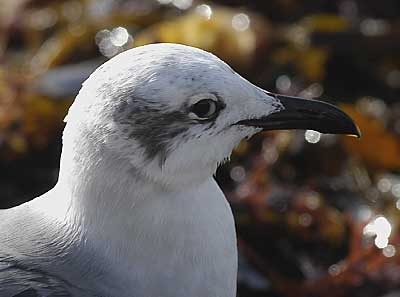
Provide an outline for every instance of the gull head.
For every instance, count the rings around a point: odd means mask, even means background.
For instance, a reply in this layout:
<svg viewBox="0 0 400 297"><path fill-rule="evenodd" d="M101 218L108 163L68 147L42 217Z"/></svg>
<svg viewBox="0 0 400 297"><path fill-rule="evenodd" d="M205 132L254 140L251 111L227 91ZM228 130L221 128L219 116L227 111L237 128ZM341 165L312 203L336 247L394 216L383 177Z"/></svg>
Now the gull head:
<svg viewBox="0 0 400 297"><path fill-rule="evenodd" d="M203 181L213 174L220 163L229 158L233 149L242 140L262 130L285 129L311 129L326 133L338 133L359 135L357 127L347 115L332 105L322 102L278 95L267 92L248 82L217 57L205 51L187 46L172 44L153 44L132 49L118 55L100 66L85 82L67 116L67 124L64 134L64 148L69 147L76 151L82 146L80 154L89 152L98 161L107 153L143 177L164 185L180 186Z"/></svg>

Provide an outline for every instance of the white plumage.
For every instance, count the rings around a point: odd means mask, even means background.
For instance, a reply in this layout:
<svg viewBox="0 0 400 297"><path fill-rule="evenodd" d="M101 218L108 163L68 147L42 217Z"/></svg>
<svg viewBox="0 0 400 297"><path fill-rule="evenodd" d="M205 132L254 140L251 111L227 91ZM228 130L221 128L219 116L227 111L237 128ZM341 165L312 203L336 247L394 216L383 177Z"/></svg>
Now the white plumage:
<svg viewBox="0 0 400 297"><path fill-rule="evenodd" d="M235 73L228 65L209 53L186 46L167 44L159 44L132 49L117 56L98 68L84 84L69 112L64 133L59 180L54 189L26 204L0 212L0 266L0 296L11 296L25 290L36 290L40 296L52 296L53 292L75 296L161 297L197 296L234 297L236 289L237 253L233 216L225 197L212 177L219 163L224 161L242 138L249 136L261 129L231 125L239 120L273 111L279 104ZM225 106L218 116L210 122L196 121L196 115L190 112L189 105L206 98L222 101Z"/></svg>

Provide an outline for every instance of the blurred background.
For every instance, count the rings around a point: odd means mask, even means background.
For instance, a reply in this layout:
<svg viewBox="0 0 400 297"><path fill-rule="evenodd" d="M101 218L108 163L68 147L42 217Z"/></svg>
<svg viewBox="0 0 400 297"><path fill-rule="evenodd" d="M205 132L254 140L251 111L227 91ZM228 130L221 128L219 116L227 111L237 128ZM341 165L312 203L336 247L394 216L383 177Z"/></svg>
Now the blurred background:
<svg viewBox="0 0 400 297"><path fill-rule="evenodd" d="M240 255L239 260L238 295L242 297L332 296L389 297L400 296L400 95L400 0L252 0L201 1L189 0L58 0L1 0L0 9L0 208L8 208L38 196L52 187L57 179L64 116L83 80L99 65L116 54L132 47L155 42L177 42L203 48L216 54L253 83L273 92L319 99L337 104L351 115L364 133L361 139L320 134L313 131L284 131L261 134L240 145L229 163L220 168L216 177L231 203L236 220Z"/></svg>

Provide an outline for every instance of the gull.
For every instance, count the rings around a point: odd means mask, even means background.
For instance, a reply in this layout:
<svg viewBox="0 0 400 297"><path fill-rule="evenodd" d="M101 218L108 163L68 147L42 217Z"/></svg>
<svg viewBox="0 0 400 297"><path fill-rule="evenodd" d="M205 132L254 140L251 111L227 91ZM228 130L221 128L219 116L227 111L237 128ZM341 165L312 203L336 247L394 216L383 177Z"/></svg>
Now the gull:
<svg viewBox="0 0 400 297"><path fill-rule="evenodd" d="M54 188L29 202L0 212L0 296L87 296L112 297L236 297L237 247L234 220L229 204L213 177L218 165L228 159L233 149L243 140L262 130L287 129L310 129L325 133L359 135L358 128L345 113L328 103L274 94L263 90L243 78L217 57L205 51L188 46L173 44L154 44L131 49L120 54L100 66L84 83L66 117L58 181Z"/></svg>

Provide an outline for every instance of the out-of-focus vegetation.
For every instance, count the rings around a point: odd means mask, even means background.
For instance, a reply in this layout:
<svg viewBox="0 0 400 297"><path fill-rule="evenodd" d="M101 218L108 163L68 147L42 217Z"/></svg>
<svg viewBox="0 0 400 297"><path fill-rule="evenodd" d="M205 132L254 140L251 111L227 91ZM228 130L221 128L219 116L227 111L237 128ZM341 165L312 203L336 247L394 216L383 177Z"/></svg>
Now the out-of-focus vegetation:
<svg viewBox="0 0 400 297"><path fill-rule="evenodd" d="M239 296L292 296L357 297L400 296L400 66L400 2L396 0L325 0L303 1L285 0L257 1L232 0L207 2L186 0L60 0L2 0L0 11L0 207L6 208L30 199L48 190L56 182L61 142L62 120L82 81L102 62L128 48L154 42L177 42L203 48L216 54L253 82L271 91L331 101L341 106L356 120L363 134L361 140L322 134L312 131L286 131L262 134L243 144L235 151L231 162L218 171L217 178L230 200L236 218L240 249Z"/></svg>

